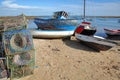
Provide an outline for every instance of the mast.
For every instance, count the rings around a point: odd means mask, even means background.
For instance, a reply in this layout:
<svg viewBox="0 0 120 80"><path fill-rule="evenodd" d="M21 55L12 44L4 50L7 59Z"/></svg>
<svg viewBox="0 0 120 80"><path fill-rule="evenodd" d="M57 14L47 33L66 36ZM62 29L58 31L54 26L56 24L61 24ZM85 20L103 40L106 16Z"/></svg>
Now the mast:
<svg viewBox="0 0 120 80"><path fill-rule="evenodd" d="M85 5L85 1L87 0L84 0L84 12L83 21L85 21L85 7L86 9Z"/></svg>

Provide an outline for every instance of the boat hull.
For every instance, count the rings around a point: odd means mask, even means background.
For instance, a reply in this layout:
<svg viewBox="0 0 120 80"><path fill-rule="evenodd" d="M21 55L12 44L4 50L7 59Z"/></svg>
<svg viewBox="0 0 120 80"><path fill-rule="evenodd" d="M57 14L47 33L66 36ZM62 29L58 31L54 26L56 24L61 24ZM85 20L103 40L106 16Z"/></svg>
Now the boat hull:
<svg viewBox="0 0 120 80"><path fill-rule="evenodd" d="M71 37L69 36L73 35L74 31L75 30L67 31L61 31L57 30L59 31L53 30L55 31L51 30L43 30L33 29L29 31L31 32L31 33L34 38L52 38L50 39L59 38Z"/></svg>
<svg viewBox="0 0 120 80"><path fill-rule="evenodd" d="M85 29L79 34L88 35L94 35L96 31L97 30L93 30Z"/></svg>
<svg viewBox="0 0 120 80"><path fill-rule="evenodd" d="M81 25L80 25L76 28L75 33L77 33L90 36L90 35L94 35L96 31L96 28L92 27L91 26L90 24L92 23L86 22L82 22Z"/></svg>
<svg viewBox="0 0 120 80"><path fill-rule="evenodd" d="M81 40L81 43L86 45L91 48L99 52L101 51L105 51L111 49L109 48L113 48L110 46L102 45L95 43L90 42L86 42Z"/></svg>
<svg viewBox="0 0 120 80"><path fill-rule="evenodd" d="M103 39L99 38L96 38L91 36L87 36L79 34L76 33L75 36L80 42L88 46L88 47L92 47L91 48L96 50L97 51L104 51L108 50L117 44L114 43L114 42Z"/></svg>
<svg viewBox="0 0 120 80"><path fill-rule="evenodd" d="M65 29L60 26L73 26L75 27L78 26L78 20L72 19L40 19L38 18L34 20L35 24L37 25L38 29L46 30L51 29L49 30L54 30Z"/></svg>
<svg viewBox="0 0 120 80"><path fill-rule="evenodd" d="M114 36L119 35L120 35L120 30L114 30L104 29L105 33L109 36L111 36L116 35Z"/></svg>

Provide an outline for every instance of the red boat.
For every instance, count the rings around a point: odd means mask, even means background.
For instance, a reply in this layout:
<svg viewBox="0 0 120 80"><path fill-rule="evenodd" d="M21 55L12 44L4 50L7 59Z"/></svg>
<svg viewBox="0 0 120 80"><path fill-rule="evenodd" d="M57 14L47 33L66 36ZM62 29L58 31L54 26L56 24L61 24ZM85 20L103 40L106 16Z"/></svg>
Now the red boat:
<svg viewBox="0 0 120 80"><path fill-rule="evenodd" d="M120 29L116 30L108 29L104 29L105 33L108 35L120 35Z"/></svg>
<svg viewBox="0 0 120 80"><path fill-rule="evenodd" d="M91 23L89 22L83 22L76 28L75 33L77 33L85 35L94 35L96 31L96 28L92 27L91 28Z"/></svg>

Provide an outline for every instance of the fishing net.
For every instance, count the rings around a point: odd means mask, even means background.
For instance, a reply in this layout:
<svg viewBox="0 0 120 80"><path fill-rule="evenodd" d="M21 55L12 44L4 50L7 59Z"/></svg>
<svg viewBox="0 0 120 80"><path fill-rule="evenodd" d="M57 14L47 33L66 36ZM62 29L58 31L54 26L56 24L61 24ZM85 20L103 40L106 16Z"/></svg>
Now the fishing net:
<svg viewBox="0 0 120 80"><path fill-rule="evenodd" d="M5 64L3 59L0 59L0 79L5 78L9 77L8 76Z"/></svg>
<svg viewBox="0 0 120 80"><path fill-rule="evenodd" d="M3 33L3 39L4 47L6 55L15 55L13 54L24 52L29 50L34 49L32 38L32 37L29 31L27 30L15 30L13 31L8 31Z"/></svg>
<svg viewBox="0 0 120 80"><path fill-rule="evenodd" d="M0 57L5 57L4 48L2 39L2 35L0 33Z"/></svg>
<svg viewBox="0 0 120 80"><path fill-rule="evenodd" d="M3 43L1 41L0 44L0 57L4 57L5 56L4 51Z"/></svg>
<svg viewBox="0 0 120 80"><path fill-rule="evenodd" d="M16 53L15 55L11 55L7 56L7 68L10 69L10 73L11 79L16 78L20 78L28 75L33 74L35 63L35 51L33 50L29 50L31 51L23 52L18 54Z"/></svg>
<svg viewBox="0 0 120 80"><path fill-rule="evenodd" d="M0 22L0 31L6 31L13 30L26 29L27 27L27 20L24 15L19 15L21 16L10 17L9 19L9 17L5 19L1 19Z"/></svg>
<svg viewBox="0 0 120 80"><path fill-rule="evenodd" d="M22 15L14 17L13 17L9 19L8 18L4 20L0 20L0 79L1 80L1 78L10 77L10 80L14 79L15 78L19 78L29 75L33 74L35 63L35 52L33 43L31 34L30 33L27 29L26 31L27 26L27 22L24 16Z"/></svg>

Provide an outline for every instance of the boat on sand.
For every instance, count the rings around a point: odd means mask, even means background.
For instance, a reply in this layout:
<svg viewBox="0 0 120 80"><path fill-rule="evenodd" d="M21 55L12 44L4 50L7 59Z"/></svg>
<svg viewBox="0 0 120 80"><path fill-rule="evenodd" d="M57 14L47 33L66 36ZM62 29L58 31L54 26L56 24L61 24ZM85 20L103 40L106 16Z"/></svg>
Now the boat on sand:
<svg viewBox="0 0 120 80"><path fill-rule="evenodd" d="M33 37L36 38L47 38L51 39L60 38L70 37L72 34L73 36L74 30L40 30L39 28L39 31L36 27L36 29L32 29L30 30Z"/></svg>
<svg viewBox="0 0 120 80"><path fill-rule="evenodd" d="M63 11L56 11L58 12L54 12L53 18L43 19L45 18L36 18L34 19L34 23L37 25L38 29L45 30L56 30L54 29L58 30L56 29L62 29L61 26L64 26L69 27L70 26L77 27L79 23L78 24L79 20L75 19L69 19L67 18L68 16L67 12Z"/></svg>
<svg viewBox="0 0 120 80"><path fill-rule="evenodd" d="M97 28L92 27L90 22L83 22L76 28L75 33L77 33L85 35L90 35L88 36L94 35L97 30L95 29Z"/></svg>
<svg viewBox="0 0 120 80"><path fill-rule="evenodd" d="M117 45L118 44L112 41L107 40L103 38L96 37L83 35L81 34L77 34L76 32L75 36L77 40L78 40L83 44L87 45L87 46L92 48L93 49L94 49L99 52L101 51L105 51L108 50L113 47Z"/></svg>

